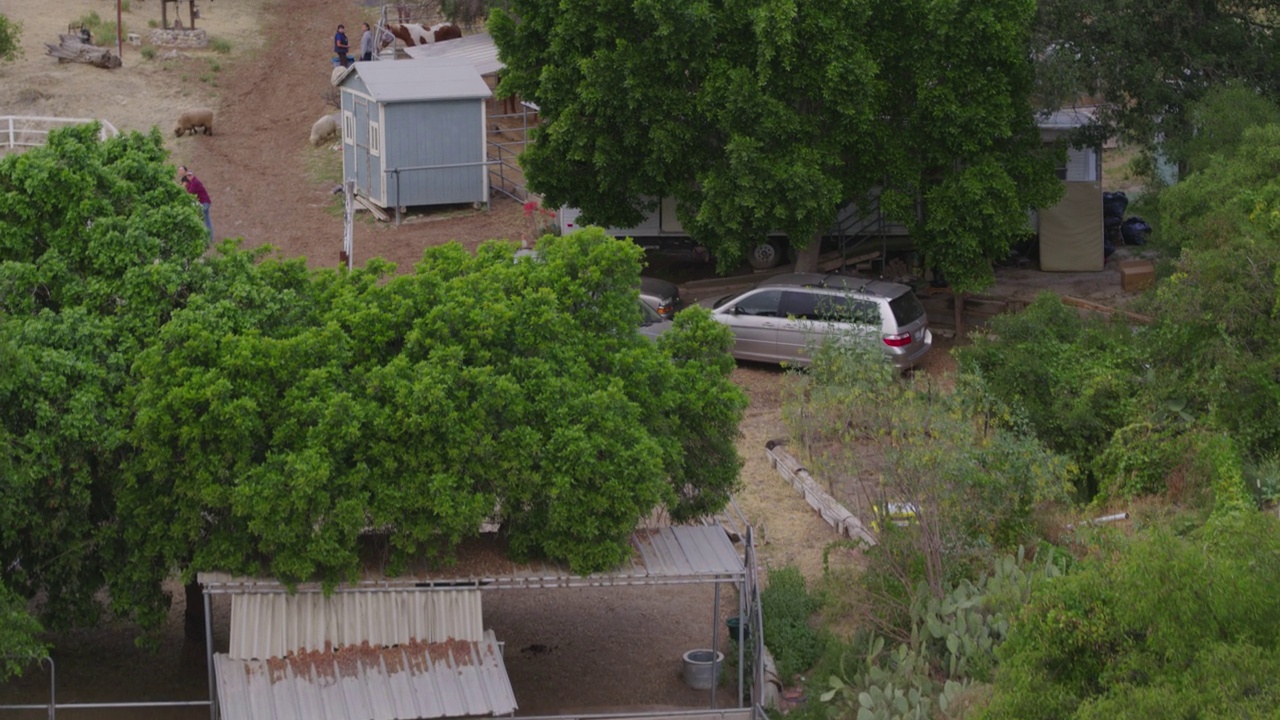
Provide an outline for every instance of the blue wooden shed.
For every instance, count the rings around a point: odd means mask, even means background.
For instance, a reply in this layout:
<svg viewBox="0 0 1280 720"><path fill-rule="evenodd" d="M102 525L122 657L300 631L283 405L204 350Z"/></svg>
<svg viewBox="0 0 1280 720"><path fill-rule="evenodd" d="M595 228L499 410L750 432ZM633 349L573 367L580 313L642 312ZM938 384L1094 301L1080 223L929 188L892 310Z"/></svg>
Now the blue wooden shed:
<svg viewBox="0 0 1280 720"><path fill-rule="evenodd" d="M469 63L450 60L426 59L382 62L356 62L336 80L341 100L344 180L355 180L356 194L383 208L490 201L486 162L485 101L493 94L475 67Z"/></svg>

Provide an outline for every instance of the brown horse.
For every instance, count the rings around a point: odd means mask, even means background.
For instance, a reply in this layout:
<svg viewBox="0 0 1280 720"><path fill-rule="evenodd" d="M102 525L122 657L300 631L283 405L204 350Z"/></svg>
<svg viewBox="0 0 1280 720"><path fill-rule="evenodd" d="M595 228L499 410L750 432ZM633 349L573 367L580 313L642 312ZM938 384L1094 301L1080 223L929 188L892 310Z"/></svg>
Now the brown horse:
<svg viewBox="0 0 1280 720"><path fill-rule="evenodd" d="M429 44L442 41L461 38L463 34L458 26L451 23L441 23L429 27L414 23L404 23L399 25L389 25L388 30L406 46L413 46Z"/></svg>

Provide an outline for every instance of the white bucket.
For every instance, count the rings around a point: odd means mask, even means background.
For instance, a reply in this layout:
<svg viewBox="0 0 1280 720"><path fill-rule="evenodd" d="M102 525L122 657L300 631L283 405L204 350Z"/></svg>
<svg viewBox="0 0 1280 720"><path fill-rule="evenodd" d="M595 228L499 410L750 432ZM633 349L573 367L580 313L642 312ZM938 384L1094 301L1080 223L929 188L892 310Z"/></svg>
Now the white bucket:
<svg viewBox="0 0 1280 720"><path fill-rule="evenodd" d="M685 652L683 656L683 679L691 688L699 690L709 690L717 683L722 669L724 657L723 653L706 649L696 649Z"/></svg>

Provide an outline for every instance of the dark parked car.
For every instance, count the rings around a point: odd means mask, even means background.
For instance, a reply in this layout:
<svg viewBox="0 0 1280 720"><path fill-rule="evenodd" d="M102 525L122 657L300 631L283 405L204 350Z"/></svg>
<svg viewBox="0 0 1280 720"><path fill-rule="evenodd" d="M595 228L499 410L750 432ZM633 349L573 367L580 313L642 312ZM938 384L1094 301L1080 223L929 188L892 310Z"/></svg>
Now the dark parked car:
<svg viewBox="0 0 1280 720"><path fill-rule="evenodd" d="M640 293L641 299L664 318L670 319L684 306L677 287L674 283L657 278L645 276L641 276Z"/></svg>

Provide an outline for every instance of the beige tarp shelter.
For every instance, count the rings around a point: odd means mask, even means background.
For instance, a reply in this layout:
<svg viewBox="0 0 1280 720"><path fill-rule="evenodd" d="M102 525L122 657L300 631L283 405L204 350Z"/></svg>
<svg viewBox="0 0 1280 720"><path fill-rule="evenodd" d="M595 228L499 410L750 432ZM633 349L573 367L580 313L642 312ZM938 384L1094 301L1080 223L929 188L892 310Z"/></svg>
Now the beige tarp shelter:
<svg viewBox="0 0 1280 720"><path fill-rule="evenodd" d="M1037 228L1039 239L1040 270L1051 272L1071 272L1102 271L1105 261L1103 248L1104 232L1101 184L1102 176L1102 147L1068 147L1064 166L1058 167L1058 173L1064 184L1064 196L1056 206L1037 210ZM1072 131L1095 122L1094 107L1068 107L1039 118L1038 124L1043 142L1051 142L1067 137Z"/></svg>
<svg viewBox="0 0 1280 720"><path fill-rule="evenodd" d="M1104 232L1100 182L1066 182L1063 199L1055 207L1039 210L1040 264L1041 270L1050 272L1101 271L1105 260L1103 246Z"/></svg>

